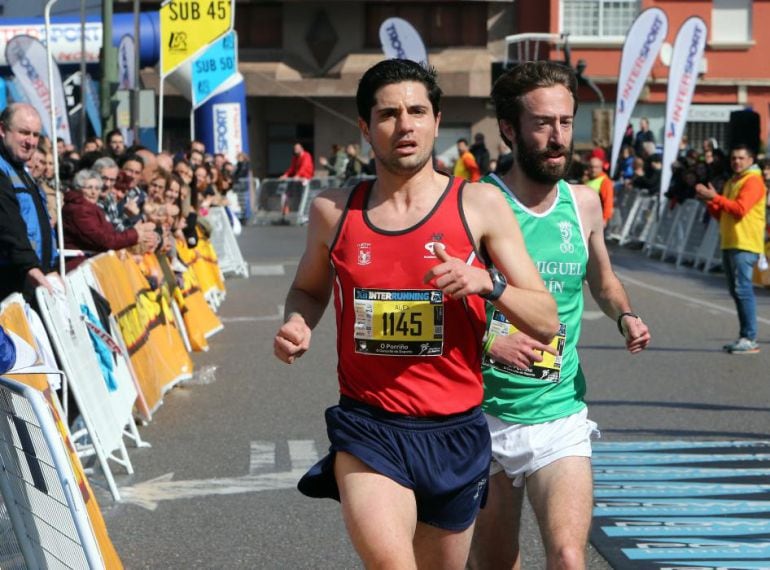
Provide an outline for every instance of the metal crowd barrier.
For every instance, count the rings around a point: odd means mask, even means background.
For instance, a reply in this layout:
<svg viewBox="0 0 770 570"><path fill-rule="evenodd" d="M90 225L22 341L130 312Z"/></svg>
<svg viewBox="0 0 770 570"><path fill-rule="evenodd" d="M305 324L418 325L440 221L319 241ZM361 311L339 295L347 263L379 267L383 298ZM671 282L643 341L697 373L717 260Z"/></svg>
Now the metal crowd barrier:
<svg viewBox="0 0 770 570"><path fill-rule="evenodd" d="M244 259L230 223L224 207L211 207L206 218L212 223L212 230L210 238L215 251L216 251L220 268L224 275L236 274L246 278L250 275L248 265Z"/></svg>
<svg viewBox="0 0 770 570"><path fill-rule="evenodd" d="M616 192L615 211L605 234L607 239L617 241L619 245L642 244L643 250L647 256L659 255L662 261L672 259L677 266L688 264L707 272L721 264L719 224L709 216L704 205L700 201L693 199L677 205L672 208L667 207L660 213L658 206L660 197L647 195L643 190L621 188Z"/></svg>
<svg viewBox="0 0 770 570"><path fill-rule="evenodd" d="M309 220L309 213L311 204L314 198L328 188L341 187L343 184L343 180L337 177L327 177L325 178L314 178L309 180L306 191L302 198L296 220L296 224L306 224Z"/></svg>
<svg viewBox="0 0 770 570"><path fill-rule="evenodd" d="M0 568L50 568L95 569L104 567L97 541L88 517L82 494L50 410L42 394L34 389L6 378L0 378L0 489L2 500L0 507Z"/></svg>
<svg viewBox="0 0 770 570"><path fill-rule="evenodd" d="M308 179L265 179L261 181L257 195L257 210L254 217L254 223L263 225L272 224L301 225L308 222L310 206L314 198L327 188L337 187L351 189L356 186L359 182L376 178L372 176L355 176L344 180L336 177L323 177Z"/></svg>
<svg viewBox="0 0 770 570"><path fill-rule="evenodd" d="M623 185L615 186L613 215L608 224L604 235L608 239L620 240L623 233L624 221L629 218L629 214L636 201L637 196L633 189L626 189Z"/></svg>
<svg viewBox="0 0 770 570"><path fill-rule="evenodd" d="M643 243L646 241L655 222L657 213L657 196L644 195L638 192L633 198L626 217L616 222L616 226L620 228L619 231L608 236L609 239L616 239L620 245Z"/></svg>
<svg viewBox="0 0 770 570"><path fill-rule="evenodd" d="M236 181L233 186L233 190L238 198L238 217L243 222L248 222L252 217L254 204L259 193L260 181L255 177L244 177Z"/></svg>
<svg viewBox="0 0 770 570"><path fill-rule="evenodd" d="M292 224L296 223L300 206L308 189L308 181L304 179L294 178L292 179L266 179L262 180L258 197L257 208L254 219L256 224Z"/></svg>

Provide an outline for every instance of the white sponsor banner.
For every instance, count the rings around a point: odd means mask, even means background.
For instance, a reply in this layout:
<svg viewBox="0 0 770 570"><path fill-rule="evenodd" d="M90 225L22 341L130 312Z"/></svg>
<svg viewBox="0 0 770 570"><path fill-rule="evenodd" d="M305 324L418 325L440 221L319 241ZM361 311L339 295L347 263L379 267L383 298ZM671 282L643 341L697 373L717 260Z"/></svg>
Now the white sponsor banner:
<svg viewBox="0 0 770 570"><path fill-rule="evenodd" d="M119 89L128 91L133 90L136 86L136 77L135 60L136 52L134 39L131 35L125 34L121 38L118 48L117 56L118 64L118 85ZM134 130L130 128L131 122L131 113L130 96L128 97L129 105L119 105L116 111L117 117L117 123L123 136L127 146L133 145L134 139Z"/></svg>
<svg viewBox="0 0 770 570"><path fill-rule="evenodd" d="M392 17L385 20L380 26L379 33L381 43L383 51L386 57L390 59L406 59L421 63L427 63L428 59L426 48L422 39L417 31L408 21L396 17Z"/></svg>
<svg viewBox="0 0 770 570"><path fill-rule="evenodd" d="M731 112L745 110L746 105L691 105L689 110L687 122L729 123Z"/></svg>
<svg viewBox="0 0 770 570"><path fill-rule="evenodd" d="M48 69L46 48L39 40L30 36L16 36L6 45L5 56L27 99L38 112L44 129L51 136L61 137L67 144L71 144L71 136L61 76L57 64L53 68L53 88L48 83ZM56 126L55 134L51 126L51 104L55 108Z"/></svg>
<svg viewBox="0 0 770 570"><path fill-rule="evenodd" d="M120 41L118 49L118 79L119 89L133 89L136 85L135 60L135 43L133 37L129 35L123 35Z"/></svg>
<svg viewBox="0 0 770 570"><path fill-rule="evenodd" d="M628 30L621 57L615 115L611 163L611 172L615 170L624 133L647 77L655 61L668 32L668 20L665 12L658 8L650 8L641 12Z"/></svg>
<svg viewBox="0 0 770 570"><path fill-rule="evenodd" d="M212 106L214 133L214 153L223 153L234 165L237 161L237 154L243 151L241 128L241 107L239 103L219 103Z"/></svg>
<svg viewBox="0 0 770 570"><path fill-rule="evenodd" d="M54 58L59 63L79 63L81 59L81 25L79 21L69 23L51 23L51 47ZM44 24L42 18L39 24L34 23L9 25L0 25L0 45L7 45L13 37L23 35L30 36L45 43L46 37ZM85 46L87 63L98 63L102 42L102 22L85 22ZM4 54L0 52L0 66L10 65Z"/></svg>
<svg viewBox="0 0 770 570"><path fill-rule="evenodd" d="M663 195L667 190L672 176L671 167L678 153L679 146L687 120L689 110L698 76L698 69L704 51L707 34L707 27L704 21L698 17L690 17L680 27L673 48L668 84L661 184L661 209L664 205Z"/></svg>

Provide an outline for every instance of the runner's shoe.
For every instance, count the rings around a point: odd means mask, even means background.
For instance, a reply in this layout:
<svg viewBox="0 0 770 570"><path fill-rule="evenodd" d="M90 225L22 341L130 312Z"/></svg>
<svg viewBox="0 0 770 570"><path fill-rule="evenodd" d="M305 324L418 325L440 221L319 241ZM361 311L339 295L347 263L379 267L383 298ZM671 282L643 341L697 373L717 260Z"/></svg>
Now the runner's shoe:
<svg viewBox="0 0 770 570"><path fill-rule="evenodd" d="M732 354L755 354L760 352L760 349L756 341L745 338L741 338L737 341L729 345L725 345L723 349Z"/></svg>

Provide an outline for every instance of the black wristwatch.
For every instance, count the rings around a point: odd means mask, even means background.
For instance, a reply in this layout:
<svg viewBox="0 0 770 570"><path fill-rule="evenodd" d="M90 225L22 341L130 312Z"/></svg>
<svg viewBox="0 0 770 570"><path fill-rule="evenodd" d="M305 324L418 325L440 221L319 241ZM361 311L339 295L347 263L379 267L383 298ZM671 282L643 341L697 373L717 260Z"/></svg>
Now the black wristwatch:
<svg viewBox="0 0 770 570"><path fill-rule="evenodd" d="M494 301L500 298L504 291L507 285L507 281L504 275L498 270L494 268L489 268L488 272L492 281L493 287L492 291L487 294L479 295L483 298L489 301Z"/></svg>

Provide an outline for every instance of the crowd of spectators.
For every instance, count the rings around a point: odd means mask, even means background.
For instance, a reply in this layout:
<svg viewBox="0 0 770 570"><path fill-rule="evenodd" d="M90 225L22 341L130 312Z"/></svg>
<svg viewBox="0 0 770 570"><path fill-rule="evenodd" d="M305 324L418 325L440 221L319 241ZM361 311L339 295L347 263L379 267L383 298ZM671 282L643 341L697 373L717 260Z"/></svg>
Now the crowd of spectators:
<svg viewBox="0 0 770 570"><path fill-rule="evenodd" d="M58 266L54 260L57 250L55 232L57 218L53 153L57 152L59 163L59 187L62 193L62 223L67 269L74 268L86 258L104 250L128 248L139 255L149 252L167 255L172 263L180 263L175 253L179 242L194 248L200 233L211 231L204 217L211 206L225 206L232 223L237 223L237 198L233 192L234 181L248 174L250 162L244 153L234 165L223 154L209 154L201 141L191 141L185 150L175 154L165 151L156 153L141 145L126 146L123 135L119 130L110 131L103 140L90 136L80 150L57 139L55 147L42 133L39 116L33 108L24 104L12 104L0 115L0 205L3 214L0 218L0 253L3 269L0 273L0 293L21 292L30 300L35 285L51 286L42 275Z"/></svg>

